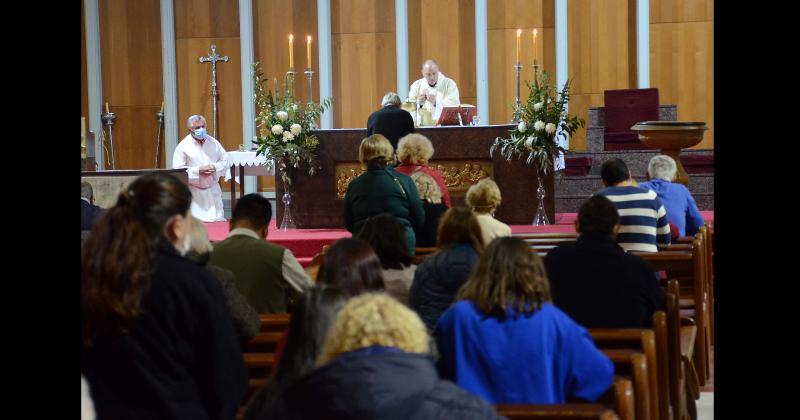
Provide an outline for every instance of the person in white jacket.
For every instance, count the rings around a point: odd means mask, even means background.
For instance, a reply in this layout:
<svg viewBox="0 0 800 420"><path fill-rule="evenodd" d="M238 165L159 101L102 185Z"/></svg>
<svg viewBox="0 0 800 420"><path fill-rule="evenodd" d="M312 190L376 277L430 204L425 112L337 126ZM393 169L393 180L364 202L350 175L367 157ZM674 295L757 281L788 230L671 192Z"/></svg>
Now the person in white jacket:
<svg viewBox="0 0 800 420"><path fill-rule="evenodd" d="M189 133L176 147L173 157L173 168L187 168L189 187L192 194L191 214L204 222L225 221L221 189L219 183L220 176L224 175L228 168L227 153L219 141L206 133L206 119L201 115L192 115L187 122Z"/></svg>
<svg viewBox="0 0 800 420"><path fill-rule="evenodd" d="M422 68L422 74L424 77L416 81L411 85L408 97L409 101L416 101L419 108L426 108L432 110L432 117L434 121L438 120L443 108L460 105L459 91L455 81L446 77L439 69L438 65L435 60L429 59L424 62Z"/></svg>

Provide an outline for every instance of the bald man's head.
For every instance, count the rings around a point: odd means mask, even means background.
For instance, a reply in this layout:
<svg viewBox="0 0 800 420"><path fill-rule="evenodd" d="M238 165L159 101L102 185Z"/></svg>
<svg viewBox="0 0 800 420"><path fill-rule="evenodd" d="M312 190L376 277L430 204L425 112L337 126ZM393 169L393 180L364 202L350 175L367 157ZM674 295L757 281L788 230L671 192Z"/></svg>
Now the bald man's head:
<svg viewBox="0 0 800 420"><path fill-rule="evenodd" d="M429 85L435 85L438 81L439 70L438 65L435 60L429 59L424 62L422 68L422 73Z"/></svg>

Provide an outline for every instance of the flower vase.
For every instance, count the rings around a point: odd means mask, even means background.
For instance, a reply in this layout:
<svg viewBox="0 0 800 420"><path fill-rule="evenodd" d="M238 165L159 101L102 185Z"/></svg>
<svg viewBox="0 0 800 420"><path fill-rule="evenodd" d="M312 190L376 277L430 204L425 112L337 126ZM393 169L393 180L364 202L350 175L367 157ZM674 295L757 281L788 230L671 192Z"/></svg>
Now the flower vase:
<svg viewBox="0 0 800 420"><path fill-rule="evenodd" d="M546 191L542 183L541 175L537 173L537 180L538 186L536 191L538 200L538 206L534 218L532 225L537 226L543 226L551 224L548 219L545 209L544 204L544 199L546 195Z"/></svg>
<svg viewBox="0 0 800 420"><path fill-rule="evenodd" d="M298 229L292 215L291 208L293 197L291 190L291 178L287 169L284 169L279 171L284 187L284 191L281 198L284 209L283 216L279 230L284 231Z"/></svg>

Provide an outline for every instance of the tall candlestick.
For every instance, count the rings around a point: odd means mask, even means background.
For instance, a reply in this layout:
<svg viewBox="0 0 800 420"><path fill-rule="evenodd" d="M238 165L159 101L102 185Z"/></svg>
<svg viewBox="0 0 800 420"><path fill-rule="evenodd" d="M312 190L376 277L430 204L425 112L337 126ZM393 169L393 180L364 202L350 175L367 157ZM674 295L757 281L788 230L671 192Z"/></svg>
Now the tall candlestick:
<svg viewBox="0 0 800 420"><path fill-rule="evenodd" d="M293 54L293 36L291 33L289 36L289 66L290 68L294 68Z"/></svg>
<svg viewBox="0 0 800 420"><path fill-rule="evenodd" d="M534 64L536 64L537 58L537 51L536 47L537 35L537 29L534 29L533 32L533 42L534 60Z"/></svg>
<svg viewBox="0 0 800 420"><path fill-rule="evenodd" d="M307 36L307 68L310 69L311 67L311 41L312 37L311 36Z"/></svg>
<svg viewBox="0 0 800 420"><path fill-rule="evenodd" d="M519 63L520 61L520 45L522 29L518 29L517 31L516 48L516 62Z"/></svg>

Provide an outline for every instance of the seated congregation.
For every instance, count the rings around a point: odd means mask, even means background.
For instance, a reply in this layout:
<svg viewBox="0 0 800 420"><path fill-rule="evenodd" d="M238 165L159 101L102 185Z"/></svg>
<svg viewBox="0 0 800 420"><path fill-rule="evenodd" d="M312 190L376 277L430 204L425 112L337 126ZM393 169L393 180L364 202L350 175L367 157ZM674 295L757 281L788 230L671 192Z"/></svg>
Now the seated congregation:
<svg viewBox="0 0 800 420"><path fill-rule="evenodd" d="M290 250L268 241L271 202L256 193L237 199L226 240L211 244L203 224L191 216L191 193L185 184L168 174L144 174L120 194L115 205L95 218L81 255L82 382L98 419L190 418L197 419L434 419L558 418L695 419L696 386L708 378L704 358L709 321L704 300L682 305L688 293L705 292L712 277L705 239L706 229L688 190L674 183L674 162L657 155L648 167L649 182L636 186L623 160L609 160L602 168L603 189L580 205L573 236L512 236L510 227L492 217L503 198L497 184L487 177L468 189L465 208L453 202L437 170L427 165L434 151L427 138L414 133L399 140L397 155L389 141L378 133L361 141L360 160L366 171L350 183L345 200L344 222L353 237L339 240L322 250L311 267L303 269ZM690 280L663 279L658 273L686 263ZM671 241L669 222L693 238L663 250ZM427 216L438 205L435 219Z"/></svg>

